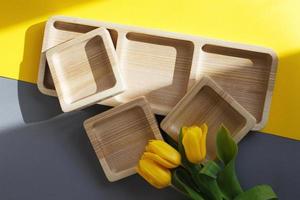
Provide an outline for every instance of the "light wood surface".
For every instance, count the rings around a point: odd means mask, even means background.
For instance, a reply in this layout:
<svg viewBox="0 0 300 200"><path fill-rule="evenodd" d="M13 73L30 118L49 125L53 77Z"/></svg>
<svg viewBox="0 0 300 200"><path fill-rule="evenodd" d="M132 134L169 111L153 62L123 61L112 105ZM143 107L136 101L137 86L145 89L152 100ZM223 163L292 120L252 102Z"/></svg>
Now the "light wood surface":
<svg viewBox="0 0 300 200"><path fill-rule="evenodd" d="M235 141L239 141L255 126L255 118L227 93L223 90L210 78L206 76L202 76L199 81L169 113L161 123L161 128L174 139L178 141L178 135L182 126L188 126L197 125L199 126L204 123L207 123L208 127L207 144L207 153L208 157L213 158L215 157L215 144L216 134L222 123L223 125L229 129Z"/></svg>
<svg viewBox="0 0 300 200"><path fill-rule="evenodd" d="M140 97L125 104L120 105L105 112L95 116L85 121L84 126L88 136L104 171L109 181L115 181L126 177L136 173L135 168L141 156L142 155L149 140L154 139L162 139L156 120L147 101L144 97Z"/></svg>
<svg viewBox="0 0 300 200"><path fill-rule="evenodd" d="M64 43L57 45L46 52L46 55L50 70L53 77L53 82L57 91L58 97L63 111L66 112L84 107L120 93L124 91L125 87L121 78L118 63L117 56L108 31L103 28L99 28L77 37Z"/></svg>
<svg viewBox="0 0 300 200"><path fill-rule="evenodd" d="M253 129L258 130L262 128L267 121L274 84L277 64L277 58L275 53L271 49L260 47L240 44L195 36L160 31L102 22L68 17L57 16L50 19L47 23L44 38L38 84L41 91L46 94L55 95L55 90L45 87L51 83L50 79L45 71L47 65L43 55L46 50L60 43L73 38L97 27L103 27L109 29L112 37L115 42L117 54L120 61L120 65L124 80L128 88L124 93L104 101L100 104L115 106L128 101L133 98L143 95L148 99L153 110L157 114L166 115L170 110L197 81L202 74L209 75L223 88L230 94L256 118L257 124Z"/></svg>

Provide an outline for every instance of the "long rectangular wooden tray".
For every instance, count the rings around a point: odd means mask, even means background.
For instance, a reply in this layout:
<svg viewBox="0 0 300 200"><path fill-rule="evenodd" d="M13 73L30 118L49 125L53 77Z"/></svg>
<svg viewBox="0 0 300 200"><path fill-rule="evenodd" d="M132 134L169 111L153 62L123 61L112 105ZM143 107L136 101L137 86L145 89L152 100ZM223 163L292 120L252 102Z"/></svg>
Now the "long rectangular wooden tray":
<svg viewBox="0 0 300 200"><path fill-rule="evenodd" d="M85 121L84 126L88 136L104 171L109 181L115 181L126 177L136 173L136 167L140 158L142 155L149 140L154 139L158 139L162 140L162 138L155 118L148 103L144 97L140 97L131 101L99 114Z"/></svg>
<svg viewBox="0 0 300 200"><path fill-rule="evenodd" d="M176 33L172 33L129 26L61 16L58 16L50 18L46 25L41 57L38 84L39 90L45 94L56 96L53 83L44 54L49 48L88 32L99 27L103 27L108 29L113 40L120 63L121 71L124 77L124 81L128 88L125 92L102 102L100 104L114 106L127 102L132 99L139 96L144 95L150 103L151 107L156 114L166 115L184 95L190 87L194 85L202 74L210 75L222 88L232 96L256 118L257 123L254 129L259 130L265 125L268 116L274 83L277 64L277 58L275 53L271 50L266 48L240 44Z"/></svg>
<svg viewBox="0 0 300 200"><path fill-rule="evenodd" d="M191 126L196 125L200 126L204 123L208 124L207 145L207 153L209 158L214 159L216 151L215 143L217 132L222 124L227 128L228 128L236 142L240 141L254 126L256 121L254 117L247 111L235 100L216 83L210 77L203 76L199 81L168 114L161 123L161 128L174 139L177 140L180 129L184 126Z"/></svg>

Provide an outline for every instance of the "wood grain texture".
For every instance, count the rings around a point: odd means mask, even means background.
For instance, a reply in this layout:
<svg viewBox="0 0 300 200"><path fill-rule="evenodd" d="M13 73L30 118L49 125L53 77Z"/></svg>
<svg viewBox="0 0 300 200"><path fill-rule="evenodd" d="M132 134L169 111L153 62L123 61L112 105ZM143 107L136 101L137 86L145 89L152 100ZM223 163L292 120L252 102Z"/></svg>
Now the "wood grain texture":
<svg viewBox="0 0 300 200"><path fill-rule="evenodd" d="M207 144L207 153L209 158L214 158L215 154L215 146L216 134L222 123L223 125L229 129L235 141L239 141L255 126L255 118L248 112L226 92L219 87L212 79L206 76L202 76L199 81L169 113L161 123L161 128L174 139L177 140L179 132L182 126L188 126L197 125L199 126L204 123L207 123L208 127Z"/></svg>
<svg viewBox="0 0 300 200"><path fill-rule="evenodd" d="M88 136L104 171L109 181L115 181L126 177L136 173L135 168L141 156L142 155L149 140L154 139L162 139L156 120L147 101L144 97L140 97L125 104L116 107L89 119L84 122L84 126Z"/></svg>
<svg viewBox="0 0 300 200"><path fill-rule="evenodd" d="M257 121L256 125L253 129L258 130L262 128L266 123L268 117L274 84L277 65L277 58L275 53L271 50L266 48L223 41L188 35L115 24L89 20L67 17L57 16L52 18L48 21L46 26L42 51L43 52L52 47L62 42L73 38L97 27L103 27L108 29L112 38L113 38L120 64L121 70L128 88L124 93L104 101L100 104L115 106L127 102L131 99L142 95L147 97L153 111L157 114L166 115L170 110L199 79L201 75L209 75L223 88L231 95L255 117ZM41 91L46 94L55 95L55 91L46 87L45 81L52 79L46 77L45 70L46 66L45 62L41 62L38 84ZM42 53L41 61L43 60L43 53Z"/></svg>
<svg viewBox="0 0 300 200"><path fill-rule="evenodd" d="M46 52L46 55L51 73L53 77L53 82L57 91L59 100L63 111L66 112L84 107L100 101L104 99L120 93L124 91L124 87L118 66L117 56L108 31L103 28L98 28L86 34L58 45L52 48Z"/></svg>
<svg viewBox="0 0 300 200"><path fill-rule="evenodd" d="M256 129L262 129L265 123L266 123L273 89L275 80L275 65L273 62L277 61L273 59L271 54L254 51L222 46L220 45L204 45L202 48L200 67L198 73L208 75L215 81L236 100L255 117L257 122Z"/></svg>

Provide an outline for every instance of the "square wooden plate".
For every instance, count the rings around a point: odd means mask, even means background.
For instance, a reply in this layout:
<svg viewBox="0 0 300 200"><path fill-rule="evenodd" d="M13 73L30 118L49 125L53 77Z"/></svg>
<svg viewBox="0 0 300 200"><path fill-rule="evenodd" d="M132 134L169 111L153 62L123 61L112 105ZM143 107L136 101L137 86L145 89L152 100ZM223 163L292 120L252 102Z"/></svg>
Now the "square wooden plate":
<svg viewBox="0 0 300 200"><path fill-rule="evenodd" d="M141 95L145 95L149 102L154 113L164 115L168 113L184 95L199 79L203 74L208 75L220 85L227 92L234 98L256 118L258 124L252 129L259 130L266 124L268 116L274 84L277 64L277 58L275 53L271 49L255 46L247 45L188 35L148 29L136 27L68 17L56 16L48 20L45 30L39 74L38 83L39 88L44 94L55 95L55 91L52 86L51 75L47 67L47 62L44 56L44 52L48 49L64 41L69 40L98 27L103 27L108 29L114 43L120 62L120 67L124 76L124 80L129 88L123 93L100 103L106 105L115 106L126 102Z"/></svg>
<svg viewBox="0 0 300 200"><path fill-rule="evenodd" d="M105 112L95 116L85 121L84 126L88 136L104 171L109 181L115 181L126 177L136 173L135 167L136 167L141 156L142 155L149 140L154 139L162 139L156 120L147 101L144 97L140 97L125 104L120 105Z"/></svg>
<svg viewBox="0 0 300 200"><path fill-rule="evenodd" d="M179 132L182 126L189 126L196 125L200 126L203 122L208 125L207 145L207 153L210 158L214 157L215 153L215 140L217 131L222 124L229 129L235 141L239 141L255 126L255 118L249 113L236 101L227 93L220 88L213 80L203 75L200 80L169 113L161 123L161 128L174 139L177 140Z"/></svg>
<svg viewBox="0 0 300 200"><path fill-rule="evenodd" d="M124 86L122 82L116 53L108 31L103 28L99 28L90 32L49 49L46 53L46 55L57 92L60 103L63 111L66 112L84 107L120 93L124 91Z"/></svg>

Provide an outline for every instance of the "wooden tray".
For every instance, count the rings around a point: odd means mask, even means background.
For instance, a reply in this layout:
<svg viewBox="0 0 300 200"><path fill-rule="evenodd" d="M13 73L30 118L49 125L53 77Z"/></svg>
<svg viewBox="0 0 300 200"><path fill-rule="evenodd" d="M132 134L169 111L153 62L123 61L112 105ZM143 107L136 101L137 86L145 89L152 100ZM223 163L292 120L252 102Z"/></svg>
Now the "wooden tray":
<svg viewBox="0 0 300 200"><path fill-rule="evenodd" d="M44 54L48 49L64 41L69 40L98 27L103 27L108 29L115 45L118 56L120 61L120 65L128 90L122 94L100 103L106 105L115 106L126 102L135 97L142 95L146 96L153 110L157 114L166 115L184 95L189 88L194 85L202 74L208 74L223 88L230 94L256 118L257 123L254 129L261 129L266 123L269 111L275 76L277 63L277 58L275 54L272 50L265 48L222 41L175 33L171 33L160 31L102 22L68 17L57 16L50 19L47 23L45 31L38 82L39 89L45 94L55 95L52 85L51 76L47 68L47 64Z"/></svg>
<svg viewBox="0 0 300 200"><path fill-rule="evenodd" d="M169 113L161 123L161 128L174 139L177 140L180 129L183 126L188 126L197 125L199 126L204 123L208 124L207 147L208 157L213 158L215 155L215 142L217 130L218 130L222 123L228 128L237 142L241 140L255 125L255 118L248 112L226 92L219 87L210 77L203 76L200 80Z"/></svg>
<svg viewBox="0 0 300 200"><path fill-rule="evenodd" d="M126 177L136 173L135 167L136 167L139 160L145 149L145 147L150 139L162 139L157 123L148 103L144 97L141 97L134 100L104 112L89 119L84 122L84 126L88 136L100 162L105 173L109 181L115 181Z"/></svg>
<svg viewBox="0 0 300 200"><path fill-rule="evenodd" d="M123 92L125 88L122 82L119 69L117 56L108 31L103 28L99 28L61 44L60 44L52 48L46 52L46 55L57 92L60 103L63 111L66 112L85 107L94 103Z"/></svg>

